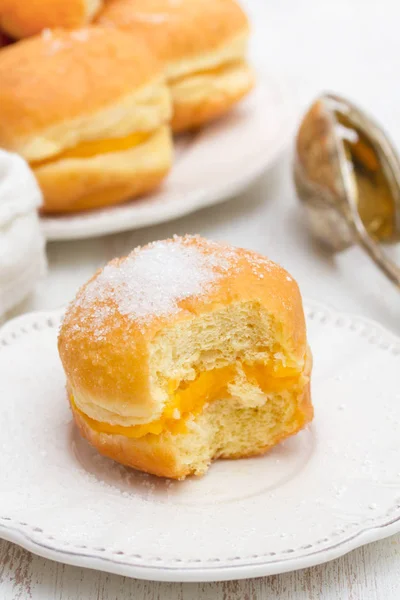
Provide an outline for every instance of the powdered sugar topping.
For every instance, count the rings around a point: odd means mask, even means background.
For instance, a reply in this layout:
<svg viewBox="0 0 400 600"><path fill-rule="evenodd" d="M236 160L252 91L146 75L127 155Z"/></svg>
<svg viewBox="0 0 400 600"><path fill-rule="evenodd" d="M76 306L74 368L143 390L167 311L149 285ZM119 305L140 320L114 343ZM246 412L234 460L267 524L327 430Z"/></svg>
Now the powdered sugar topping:
<svg viewBox="0 0 400 600"><path fill-rule="evenodd" d="M164 23L170 19L171 15L164 13L143 13L137 12L134 16L135 21L147 23L157 24Z"/></svg>
<svg viewBox="0 0 400 600"><path fill-rule="evenodd" d="M75 30L70 33L70 37L75 40L80 42L84 42L88 41L89 37L89 31L86 29L81 29L79 30Z"/></svg>
<svg viewBox="0 0 400 600"><path fill-rule="evenodd" d="M87 42L90 38L88 29L75 30L61 36L50 29L44 29L41 34L41 36L45 43L43 50L46 55L50 56L71 47L77 42L82 43Z"/></svg>
<svg viewBox="0 0 400 600"><path fill-rule="evenodd" d="M115 321L114 317L120 315L127 316L138 329L144 330L154 319L171 316L182 311L181 301L210 294L220 278L233 276L235 271L249 270L261 285L268 285L265 274L279 267L264 257L253 252L210 241L197 236L188 235L184 237L175 236L172 240L159 241L136 249L125 258L112 261L82 289L66 314L66 321L71 317L70 325L75 332L83 332L89 327L93 336L99 341L106 339L109 331L119 320ZM131 338L128 327L125 333Z"/></svg>
<svg viewBox="0 0 400 600"><path fill-rule="evenodd" d="M88 284L78 299L78 304L82 306L93 306L93 303L99 304L96 316L101 322L106 317L110 308L108 301L112 299L120 314L127 315L134 320L144 322L149 318L174 314L179 311L179 301L191 297L204 293L221 275L228 267L228 261L215 252L203 252L196 245L184 243L188 238L176 238L172 241L161 241L133 251L126 259L107 265L99 275L92 282Z"/></svg>
<svg viewBox="0 0 400 600"><path fill-rule="evenodd" d="M42 30L41 35L43 40L48 40L52 39L52 33L51 29L47 28L46 28Z"/></svg>

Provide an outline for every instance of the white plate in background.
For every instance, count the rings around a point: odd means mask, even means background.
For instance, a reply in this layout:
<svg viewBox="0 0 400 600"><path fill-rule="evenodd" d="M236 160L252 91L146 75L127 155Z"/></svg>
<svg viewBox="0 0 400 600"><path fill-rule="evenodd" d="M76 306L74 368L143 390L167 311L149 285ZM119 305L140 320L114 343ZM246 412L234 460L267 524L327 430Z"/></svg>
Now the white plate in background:
<svg viewBox="0 0 400 600"><path fill-rule="evenodd" d="M112 207L74 215L56 216L43 216L41 220L45 235L48 240L66 240L93 237L158 224L190 213L204 207L218 203L240 192L273 163L285 147L294 131L292 95L273 79L265 77L258 82L254 91L227 116L195 133L179 138L176 144L174 165L168 177L157 191L145 197Z"/></svg>
<svg viewBox="0 0 400 600"><path fill-rule="evenodd" d="M56 341L61 312L28 314L11 321L0 330L0 419L3 427L0 442L0 472L3 480L0 498L0 536L40 555L62 562L145 579L171 581L211 581L270 575L323 563L364 544L400 532L400 390L399 385L400 339L367 319L340 314L322 306L306 304L309 339L314 356L312 387L315 418L311 426L259 458L216 462L205 476L180 482L161 479L130 470L98 455L76 432L66 398L65 380L57 352Z"/></svg>

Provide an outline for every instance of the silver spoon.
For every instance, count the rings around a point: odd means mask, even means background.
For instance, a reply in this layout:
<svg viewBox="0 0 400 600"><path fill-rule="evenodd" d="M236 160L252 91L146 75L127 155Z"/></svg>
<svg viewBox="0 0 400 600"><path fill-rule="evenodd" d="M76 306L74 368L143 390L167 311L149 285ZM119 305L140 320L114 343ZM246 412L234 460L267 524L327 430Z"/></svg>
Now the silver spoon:
<svg viewBox="0 0 400 600"><path fill-rule="evenodd" d="M380 242L390 243L400 240L400 160L383 129L360 109L347 100L333 94L325 94L317 99L303 118L297 135L294 165L294 179L299 198L304 204L313 233L333 251L340 251L355 243L359 244L393 283L400 288L400 268L388 257Z"/></svg>

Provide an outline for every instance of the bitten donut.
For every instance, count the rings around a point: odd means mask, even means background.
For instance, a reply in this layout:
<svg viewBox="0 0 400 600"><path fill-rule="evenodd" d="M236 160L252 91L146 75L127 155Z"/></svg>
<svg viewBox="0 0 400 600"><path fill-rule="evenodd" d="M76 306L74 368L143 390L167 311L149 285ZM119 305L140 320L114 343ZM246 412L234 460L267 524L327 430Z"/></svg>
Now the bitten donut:
<svg viewBox="0 0 400 600"><path fill-rule="evenodd" d="M141 38L164 62L173 102L172 128L176 132L191 129L224 114L252 88L254 82L253 73L246 60L246 53L249 34L249 25L246 15L235 0L179 0L172 2L168 0L108 0L96 20L103 25L123 28L137 39Z"/></svg>
<svg viewBox="0 0 400 600"><path fill-rule="evenodd" d="M172 146L169 123L171 111L170 94L165 84L162 65L142 43L122 31L93 27L72 31L45 31L41 35L21 41L0 51L0 147L19 153L28 161L38 181L44 196L43 212L62 213L90 209L115 204L150 191L160 183L170 168L172 161Z"/></svg>
<svg viewBox="0 0 400 600"><path fill-rule="evenodd" d="M180 479L192 474L203 475L213 460L220 458L240 458L261 454L285 438L297 432L314 417L310 394L311 355L307 345L302 302L298 286L285 270L257 253L205 240L196 235L156 242L136 249L126 257L113 260L84 286L67 310L59 335L59 352L66 375L69 398L75 420L80 432L100 453L128 466L157 475Z"/></svg>

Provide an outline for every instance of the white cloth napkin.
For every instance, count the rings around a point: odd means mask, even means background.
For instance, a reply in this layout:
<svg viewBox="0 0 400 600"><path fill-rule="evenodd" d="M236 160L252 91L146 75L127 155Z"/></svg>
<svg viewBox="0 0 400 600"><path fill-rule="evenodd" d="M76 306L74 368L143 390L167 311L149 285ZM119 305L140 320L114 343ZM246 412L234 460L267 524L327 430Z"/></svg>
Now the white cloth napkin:
<svg viewBox="0 0 400 600"><path fill-rule="evenodd" d="M28 165L22 158L15 154L0 150L0 320L4 313L20 302L31 292L37 281L45 273L45 242L41 230L37 210L42 202L42 196L34 176Z"/></svg>

